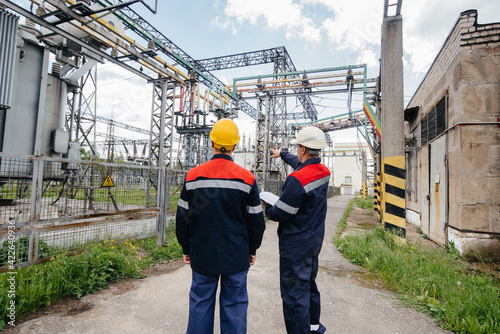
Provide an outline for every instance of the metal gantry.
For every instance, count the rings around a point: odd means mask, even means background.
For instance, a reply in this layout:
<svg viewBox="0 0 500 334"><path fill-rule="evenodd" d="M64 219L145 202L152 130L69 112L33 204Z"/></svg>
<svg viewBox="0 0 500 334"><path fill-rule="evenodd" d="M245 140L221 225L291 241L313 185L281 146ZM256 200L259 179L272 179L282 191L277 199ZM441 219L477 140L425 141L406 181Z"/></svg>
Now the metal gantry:
<svg viewBox="0 0 500 334"><path fill-rule="evenodd" d="M93 67L81 78L80 85L81 89L77 92L78 100L78 104L76 110L76 132L75 137L76 141L82 145L82 146L86 144L90 148L91 156L91 161L96 155L95 141L96 119L97 83L97 68Z"/></svg>
<svg viewBox="0 0 500 334"><path fill-rule="evenodd" d="M268 153L271 146L287 147L287 137L304 125L316 125L325 132L353 127L365 127L365 139L372 131L372 121L368 122L372 115L365 112L352 112L351 108L352 92L357 91L362 91L365 98L368 89L376 83L378 79L368 79L366 75L366 64L322 69L281 73L275 69L275 73L271 74L239 78L234 78L231 94L238 96L242 99L256 99L258 107L257 126L257 142L255 150L255 173L260 177L261 185L265 189L266 180L273 180L275 174L280 174L283 178L287 173L279 166L272 165ZM334 93L348 93L347 107L349 111L344 118L334 117L317 121L317 120L287 125L286 121L286 96L305 96ZM298 89L302 93L297 93Z"/></svg>
<svg viewBox="0 0 500 334"><path fill-rule="evenodd" d="M288 147L287 136L287 100L286 96L279 97L277 92L271 92L270 107L270 115L268 116L269 128L269 141L278 148ZM269 152L269 147L266 147L266 152L262 152L265 154L267 160L268 170L270 173L269 177L273 180L286 177L285 166L280 159L271 159L269 154L264 153ZM277 74L287 73L287 68L288 60L286 56L286 52L280 52L275 60L273 73ZM278 81L283 80L277 84L283 86L287 84L283 81L287 79L286 74L277 78ZM314 108L314 115L312 120L316 120L317 116Z"/></svg>
<svg viewBox="0 0 500 334"><path fill-rule="evenodd" d="M203 59L195 61L201 70L213 71L211 70L224 70L264 64L273 63L275 68L274 73L292 73L297 71L293 62L285 47L279 47L224 56ZM313 121L317 119L317 111L314 104L309 96L300 93L306 92L308 88L297 88L293 90L297 95L303 107L303 112L287 114L287 119L292 120L309 120ZM298 74L291 74L290 78L300 78ZM246 113L251 117L255 118L254 113ZM244 101L240 103L243 106L247 104ZM246 111L243 107L241 111ZM277 71L276 67L281 68Z"/></svg>
<svg viewBox="0 0 500 334"><path fill-rule="evenodd" d="M143 38L153 42L152 52L159 51L174 61L180 66L189 71L195 72L196 80L217 93L225 91L226 85L201 64L184 51L142 17L135 11L128 6L112 13L122 20L126 29L130 29ZM240 109L251 117L255 117L255 109L249 104L244 101L240 105ZM120 0L97 0L95 1L103 6L117 5L123 2Z"/></svg>
<svg viewBox="0 0 500 334"><path fill-rule="evenodd" d="M146 192L145 209L149 210L148 217L156 218L158 243L163 244L171 187L181 176L174 168L181 167L176 162L174 143L180 138L177 154L185 155L184 168L190 168L210 159L210 125L206 118L235 117L236 104L240 110L256 120L256 163L254 171L262 182L277 180L287 175L278 159L269 159L270 146L286 147L289 133L292 129L288 122L292 119L316 123L318 114L310 95L361 90L356 78L322 83L315 79L313 71L297 71L286 49L281 47L209 59L195 60L182 50L128 6L143 1L99 0L88 1L66 0L31 0L32 4L39 5L35 14L12 1L0 0L0 6L19 13L40 26L30 31L31 39L44 52L44 63L41 87L47 87L49 53L54 54L55 66L52 75L57 75L57 82L66 85L60 96L67 103L62 115L66 112L66 125L61 125L69 134L69 144L87 145L91 151L91 158L96 155L96 145L106 145L111 159L113 148L119 139L122 144L134 144L133 160L138 164L127 174L138 180L141 188ZM44 179L45 156L33 163L33 192L29 215L34 222L42 217L41 202L45 185L57 184L59 198L65 199L64 209L60 214L71 215L70 204L79 188L85 198L82 204L83 214L96 213L100 172L113 173L123 179L122 166L114 163L93 161L84 163L79 160L79 145L74 145L77 156L73 158L59 155L46 166L62 165L53 179ZM97 105L98 82L96 65L105 61L110 62L145 80L152 85L150 130L141 129L98 116ZM214 76L210 71L273 63L272 76L255 78L256 87L242 92L235 85L232 90ZM150 136L148 140L131 141L127 138L121 138L113 133L114 126ZM296 113L287 111L287 99L294 95L300 102L304 111ZM257 108L253 108L243 96L249 92L257 101ZM109 133L100 133L96 127L98 121L109 126ZM111 200L115 211L120 211L113 196L108 188L108 212ZM135 144L144 144L143 154L139 157ZM199 92L201 83L207 88L205 94ZM107 139L97 144L96 136L102 136ZM124 31L135 33L139 38L127 36ZM53 159L52 152L47 154L49 159ZM350 113L349 117L357 117L356 113ZM144 153L149 146L149 157ZM174 64L167 63L163 56Z"/></svg>

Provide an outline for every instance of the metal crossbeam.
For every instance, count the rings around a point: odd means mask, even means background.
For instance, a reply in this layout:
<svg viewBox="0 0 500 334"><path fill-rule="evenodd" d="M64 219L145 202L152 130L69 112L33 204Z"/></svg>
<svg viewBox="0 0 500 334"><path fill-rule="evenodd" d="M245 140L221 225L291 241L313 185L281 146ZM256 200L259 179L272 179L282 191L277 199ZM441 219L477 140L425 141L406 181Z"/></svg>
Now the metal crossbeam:
<svg viewBox="0 0 500 334"><path fill-rule="evenodd" d="M393 3L389 3L389 0L385 0L384 3L384 17L392 16L388 14L389 8L395 6L396 6L396 8L395 15L392 15L394 16L398 16L401 15L402 0L394 0L397 2Z"/></svg>
<svg viewBox="0 0 500 334"><path fill-rule="evenodd" d="M276 52L277 48L273 48L262 50L242 53L218 57L202 59L196 61L196 65L202 70L212 71L217 70L221 70L232 69L242 67L265 64L270 63L274 63L276 56Z"/></svg>
<svg viewBox="0 0 500 334"><path fill-rule="evenodd" d="M128 130L139 133L150 135L151 131L144 129L134 126L130 125L111 119L106 118L101 116L96 116L95 119L99 122L114 126Z"/></svg>
<svg viewBox="0 0 500 334"><path fill-rule="evenodd" d="M212 70L221 70L272 63L282 62L282 67L281 72L274 72L276 73L293 72L297 71L294 64L285 47L280 47L255 51L205 59L195 61L201 69ZM304 113L298 113L290 114L289 119L302 119L317 120L317 111L314 104L309 96L300 94L308 91L304 88L297 88L294 91L302 105L304 110ZM299 75L293 75L292 78L299 78Z"/></svg>

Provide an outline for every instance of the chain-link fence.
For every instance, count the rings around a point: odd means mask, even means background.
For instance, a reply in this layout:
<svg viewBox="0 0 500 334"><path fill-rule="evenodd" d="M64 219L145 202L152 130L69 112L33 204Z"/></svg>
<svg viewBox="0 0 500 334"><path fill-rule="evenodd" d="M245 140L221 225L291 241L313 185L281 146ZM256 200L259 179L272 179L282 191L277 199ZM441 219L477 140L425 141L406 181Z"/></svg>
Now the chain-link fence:
<svg viewBox="0 0 500 334"><path fill-rule="evenodd" d="M112 239L118 240L133 237L144 237L158 235L160 222L166 224L173 216L176 202L165 208L163 218L159 220L160 206L157 197L160 168L127 164L118 164L90 161L77 161L64 159L32 156L14 156L0 153L0 271L9 270L9 264L15 263L17 267L39 262L59 252L83 249L91 242L99 240ZM184 180L181 171L164 180L163 187L171 192L175 202L176 190Z"/></svg>
<svg viewBox="0 0 500 334"><path fill-rule="evenodd" d="M160 245L167 227L172 225L179 196L185 179L186 171L169 169L163 170L157 167L141 166L129 164L119 164L91 161L80 161L34 156L14 156L0 153L0 271L10 270L10 265L23 266L44 261L54 255L64 252L75 252L85 249L89 243L107 239L122 240L128 238L139 238L157 235ZM265 175L258 175L259 191L270 191L280 196L283 180L267 180ZM328 196L339 194L339 188L329 187Z"/></svg>

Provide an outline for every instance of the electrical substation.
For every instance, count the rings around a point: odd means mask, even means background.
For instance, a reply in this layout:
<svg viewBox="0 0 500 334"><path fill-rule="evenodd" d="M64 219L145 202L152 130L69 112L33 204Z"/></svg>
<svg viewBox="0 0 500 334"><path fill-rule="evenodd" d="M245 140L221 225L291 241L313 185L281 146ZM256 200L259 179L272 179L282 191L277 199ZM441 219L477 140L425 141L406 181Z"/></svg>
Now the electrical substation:
<svg viewBox="0 0 500 334"><path fill-rule="evenodd" d="M401 0L391 4L385 1L381 70L378 77L368 77L366 64L332 64L330 68L312 69L296 68L286 48L280 47L203 59L194 59L137 13L137 7L155 14L161 5L157 0L31 0L25 8L13 1L0 0L0 149L0 215L3 231L9 221L15 221L19 267L45 260L41 244L57 249L79 250L93 240L154 237L163 245L166 228L170 228L177 203L171 201L180 190L187 171L211 158L212 152L209 134L215 121L222 118L237 118L244 115L254 121L255 133L243 139L234 155L235 161L254 173L262 190L278 193L289 171L279 159L270 159L269 147L285 148L301 127L314 124L327 134L327 148L322 154L323 163L333 171L333 160L354 155L362 166L363 198L374 192L376 212L391 211L383 216L386 227L405 233L405 142L403 126L407 112L403 113ZM97 107L100 88L98 66L105 63L118 67L143 80L151 94L149 114L140 116L148 120L149 128L113 119ZM336 95L345 97L345 111L339 115L320 119L312 96ZM363 142L359 149L338 151L333 144L331 132L354 128ZM233 78L231 84L226 84L212 72L269 64L268 74ZM383 172L393 170L398 177L393 186L385 187ZM396 190L386 206L382 194L388 189ZM353 92L362 95L362 103L353 102ZM298 101L299 107L291 108L290 98ZM340 190L331 185L330 194L338 194ZM0 232L0 245L8 234ZM393 16L388 14L388 8L395 9ZM381 109L388 115L381 118Z"/></svg>

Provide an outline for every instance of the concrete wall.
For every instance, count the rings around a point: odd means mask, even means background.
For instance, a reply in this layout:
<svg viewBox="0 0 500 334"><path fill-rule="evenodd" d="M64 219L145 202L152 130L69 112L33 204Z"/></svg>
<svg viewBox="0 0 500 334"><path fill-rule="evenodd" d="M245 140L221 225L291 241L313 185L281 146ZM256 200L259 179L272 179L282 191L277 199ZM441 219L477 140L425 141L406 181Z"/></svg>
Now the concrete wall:
<svg viewBox="0 0 500 334"><path fill-rule="evenodd" d="M345 176L351 176L352 180L351 186L352 190L351 194L353 195L360 192L362 189L362 175L361 152L360 153L358 143L335 143L334 146L337 155L334 159L334 168L333 172L334 180L334 187L341 187L341 194L344 194ZM366 143L362 145L369 156L368 147ZM346 156L342 155L341 151L346 150ZM357 151L357 154L354 156L352 151Z"/></svg>
<svg viewBox="0 0 500 334"><path fill-rule="evenodd" d="M425 197L429 193L428 158L427 145L421 148L420 127L418 123L443 96L447 96L448 105L447 130L441 135L446 137L448 155L442 158L447 160L449 187L448 218L447 239L455 244L462 253L469 253L476 249L484 253L500 255L500 131L497 125L487 123L498 122L500 118L500 23L477 25L477 12L473 10L463 12L419 88L407 107L420 107L418 115L408 126L417 138L415 168L419 170L418 188L419 196L412 196L407 202L408 210L420 213L422 227L426 224L428 208Z"/></svg>

